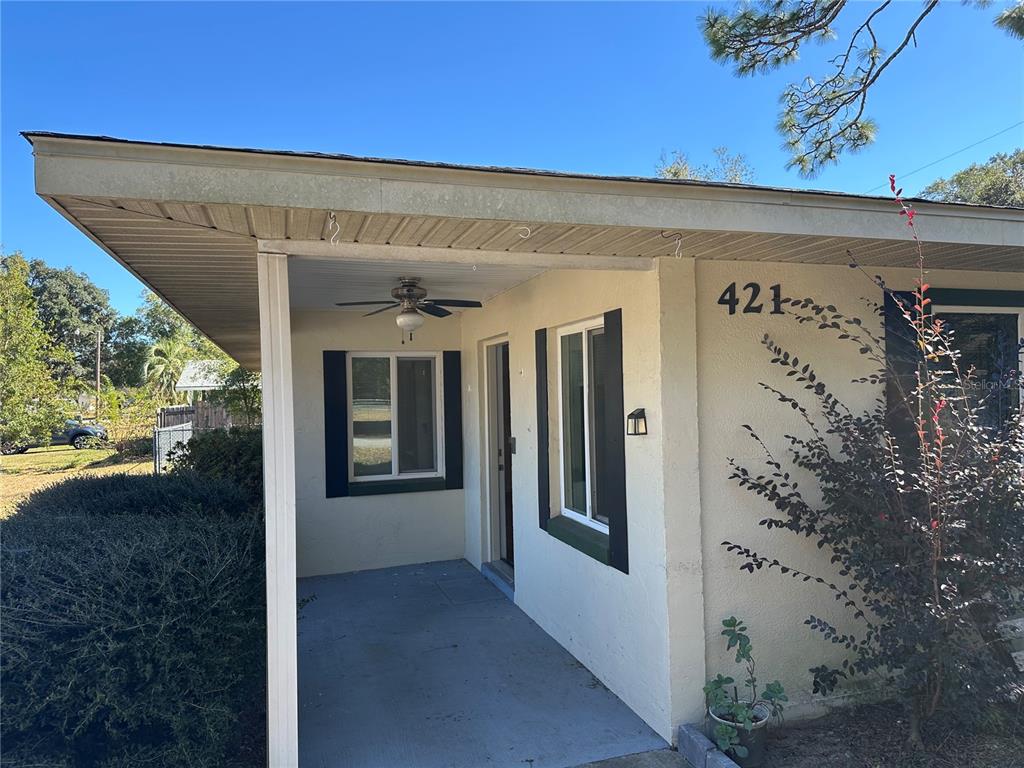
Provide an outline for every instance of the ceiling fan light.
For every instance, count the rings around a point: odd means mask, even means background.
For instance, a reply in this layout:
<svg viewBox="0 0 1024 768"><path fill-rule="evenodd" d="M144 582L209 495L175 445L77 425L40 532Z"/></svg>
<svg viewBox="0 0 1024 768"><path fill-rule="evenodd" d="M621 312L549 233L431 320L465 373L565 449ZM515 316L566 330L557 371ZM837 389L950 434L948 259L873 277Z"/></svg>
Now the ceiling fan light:
<svg viewBox="0 0 1024 768"><path fill-rule="evenodd" d="M424 317L415 309L403 309L396 317L396 324L405 332L411 333L420 328L424 322Z"/></svg>

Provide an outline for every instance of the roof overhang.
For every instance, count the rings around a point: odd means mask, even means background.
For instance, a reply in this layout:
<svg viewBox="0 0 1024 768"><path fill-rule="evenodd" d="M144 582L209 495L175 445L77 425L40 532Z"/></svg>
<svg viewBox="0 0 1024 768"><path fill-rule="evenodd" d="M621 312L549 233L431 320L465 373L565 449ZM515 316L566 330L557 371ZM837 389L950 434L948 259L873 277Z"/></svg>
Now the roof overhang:
<svg viewBox="0 0 1024 768"><path fill-rule="evenodd" d="M547 269L648 269L655 258L676 255L688 258L846 264L851 250L861 264L871 267L912 265L917 258L890 199L735 185L585 176L334 156L131 142L106 138L27 133L34 149L37 193L241 363L258 366L259 344L255 253L259 250L288 253L298 259L362 269L385 263L396 269L424 265L473 265L479 297ZM915 202L929 267L1024 273L1024 210L921 202Z"/></svg>

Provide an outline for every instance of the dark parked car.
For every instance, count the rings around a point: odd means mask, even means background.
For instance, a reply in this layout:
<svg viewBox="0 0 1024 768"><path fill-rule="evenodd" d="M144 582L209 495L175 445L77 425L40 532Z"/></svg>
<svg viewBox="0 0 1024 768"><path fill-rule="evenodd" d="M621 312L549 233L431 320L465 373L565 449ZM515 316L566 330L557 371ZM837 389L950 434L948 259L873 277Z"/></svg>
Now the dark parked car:
<svg viewBox="0 0 1024 768"><path fill-rule="evenodd" d="M87 447L96 440L107 441L107 429L101 425L84 424L75 420L67 420L65 424L65 430L53 434L50 444L55 445L70 445L77 449L82 449ZM8 455L26 452L30 448L39 446L32 444L17 444L5 442L0 446L0 453Z"/></svg>

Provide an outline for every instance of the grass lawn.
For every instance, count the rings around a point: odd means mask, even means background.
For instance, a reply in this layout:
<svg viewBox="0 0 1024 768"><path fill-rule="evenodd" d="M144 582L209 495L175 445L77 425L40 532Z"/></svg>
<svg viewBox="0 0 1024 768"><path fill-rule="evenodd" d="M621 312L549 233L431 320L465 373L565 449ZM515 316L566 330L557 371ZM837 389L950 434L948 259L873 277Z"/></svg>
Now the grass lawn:
<svg viewBox="0 0 1024 768"><path fill-rule="evenodd" d="M119 473L144 474L153 472L152 457L123 457L113 449L105 448L76 450L69 446L51 446L31 449L27 453L0 457L0 517L10 514L17 502L39 488L79 475L98 475Z"/></svg>

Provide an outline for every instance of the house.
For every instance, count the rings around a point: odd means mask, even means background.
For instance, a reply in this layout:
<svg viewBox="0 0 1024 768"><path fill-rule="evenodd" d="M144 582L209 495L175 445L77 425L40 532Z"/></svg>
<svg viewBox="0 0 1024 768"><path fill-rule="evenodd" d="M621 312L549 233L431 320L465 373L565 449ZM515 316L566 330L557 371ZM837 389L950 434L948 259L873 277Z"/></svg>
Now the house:
<svg viewBox="0 0 1024 768"><path fill-rule="evenodd" d="M774 536L757 525L765 508L729 480L729 458L758 457L742 424L756 425L774 449L798 426L756 383L780 381L760 343L766 333L813 359L820 373L852 402L868 405L878 392L849 382L864 371L860 355L787 318L777 303L782 296L810 296L871 319L863 300L881 302L881 290L849 265L851 257L895 289L912 290L917 258L907 230L889 199L741 185L591 176L327 155L134 142L98 137L30 133L39 195L242 364L263 370L271 765L298 763L296 579L458 558L512 580L515 603L668 742L677 725L701 718L705 677L730 665L719 636L721 618L735 614L749 621L760 651L759 666L786 683L796 713L814 708L807 668L829 651L802 623L811 607L842 625L844 616L810 585L742 572L720 542L738 538L812 570L829 567L815 548ZM1024 336L1024 210L915 202L937 312L973 314L972 332L988 336L1008 323Z"/></svg>
<svg viewBox="0 0 1024 768"><path fill-rule="evenodd" d="M175 392L187 394L190 403L205 400L210 392L216 392L223 388L225 376L222 364L216 360L189 360L184 366L182 372L174 386Z"/></svg>

